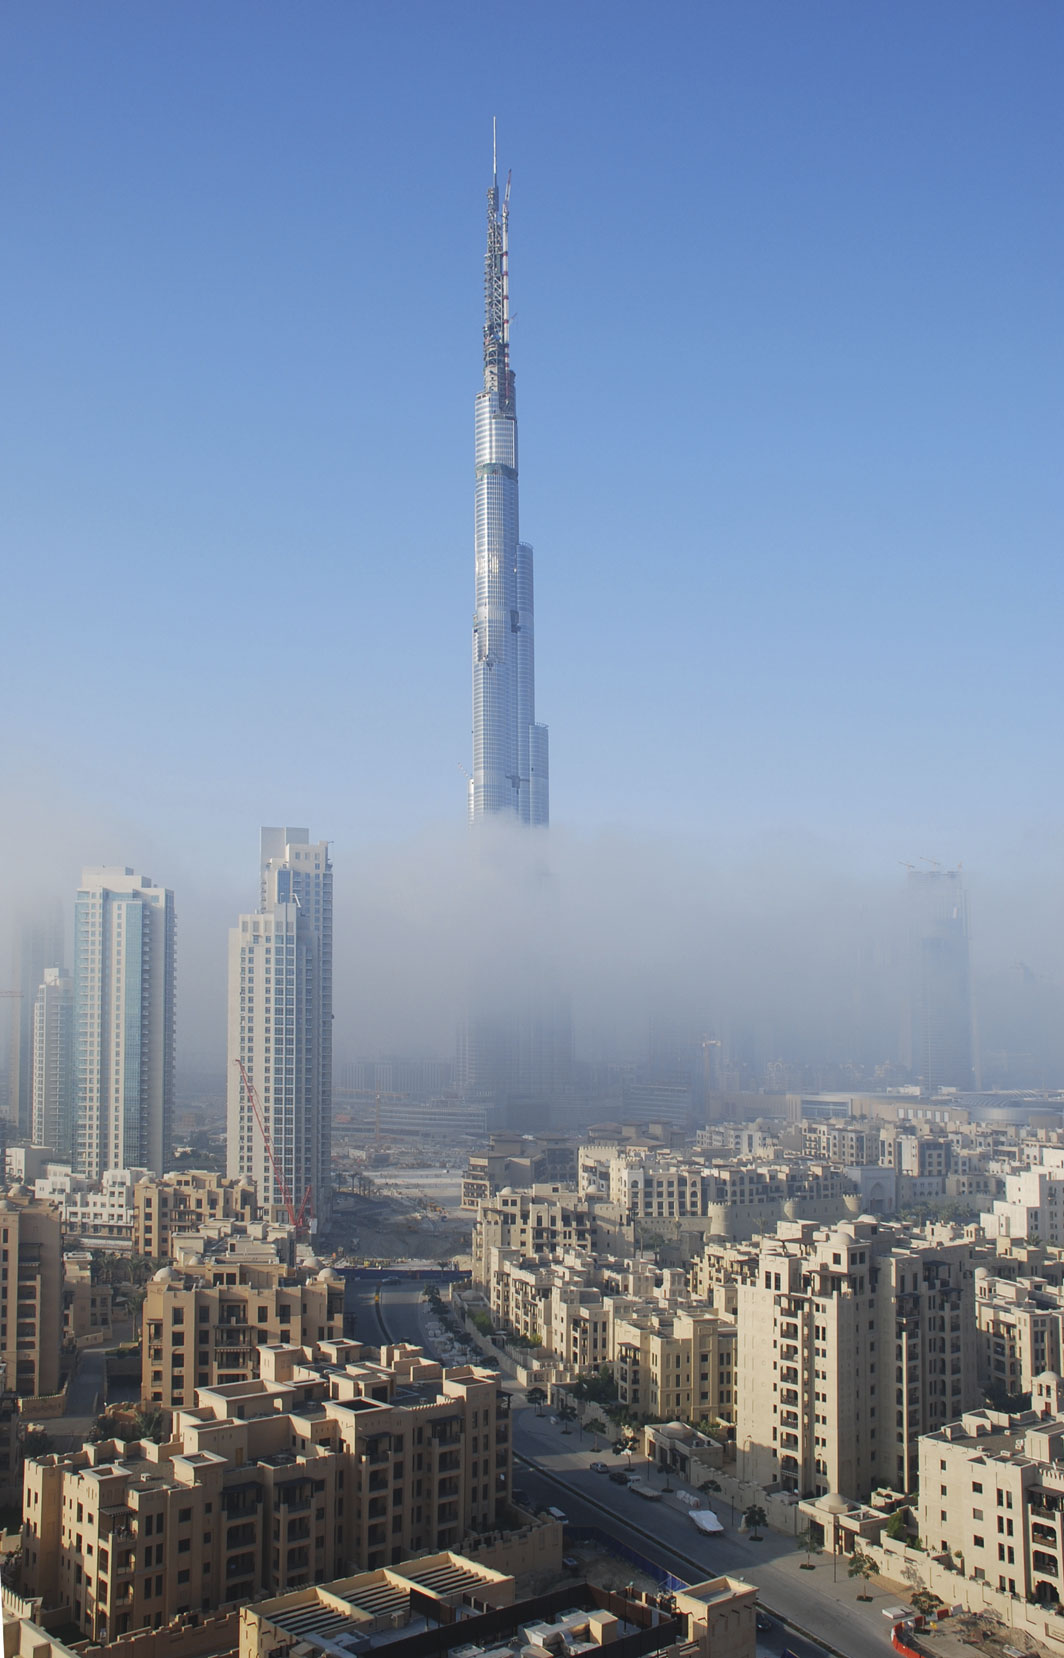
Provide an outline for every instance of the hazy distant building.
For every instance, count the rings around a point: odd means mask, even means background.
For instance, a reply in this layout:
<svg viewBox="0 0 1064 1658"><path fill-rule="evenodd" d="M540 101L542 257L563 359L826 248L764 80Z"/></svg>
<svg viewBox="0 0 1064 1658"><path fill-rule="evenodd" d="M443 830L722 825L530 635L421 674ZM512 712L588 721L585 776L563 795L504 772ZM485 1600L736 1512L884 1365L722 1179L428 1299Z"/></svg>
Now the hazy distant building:
<svg viewBox="0 0 1064 1658"><path fill-rule="evenodd" d="M926 871L910 870L908 877L909 948L910 1063L913 1076L929 1092L945 1087L969 1091L975 1081L968 905L961 871L933 869Z"/></svg>
<svg viewBox="0 0 1064 1658"><path fill-rule="evenodd" d="M229 938L227 1170L230 1177L251 1176L261 1204L271 1218L285 1218L288 1204L236 1062L242 1062L259 1102L277 1166L297 1214L320 1223L328 1218L331 1189L332 1037L332 869L327 842L310 843L307 828L263 828L260 911L240 917Z"/></svg>
<svg viewBox="0 0 1064 1658"><path fill-rule="evenodd" d="M43 981L45 969L63 964L65 960L63 917L58 901L50 901L38 913L22 915L16 927L13 945L10 990L16 993L10 997L11 1018L5 1116L24 1135L30 1135L32 1122L34 1008L38 989Z"/></svg>
<svg viewBox="0 0 1064 1658"><path fill-rule="evenodd" d="M64 968L47 967L36 997L33 1012L32 1115L32 1138L35 1145L51 1147L61 1162L70 1156L74 1102L74 987L72 975Z"/></svg>
<svg viewBox="0 0 1064 1658"><path fill-rule="evenodd" d="M97 1180L106 1168L144 1167L161 1174L170 1162L174 1056L175 993L175 918L173 893L127 867L102 867L85 869L75 908L74 1013L75 1084L72 1158L76 1171Z"/></svg>

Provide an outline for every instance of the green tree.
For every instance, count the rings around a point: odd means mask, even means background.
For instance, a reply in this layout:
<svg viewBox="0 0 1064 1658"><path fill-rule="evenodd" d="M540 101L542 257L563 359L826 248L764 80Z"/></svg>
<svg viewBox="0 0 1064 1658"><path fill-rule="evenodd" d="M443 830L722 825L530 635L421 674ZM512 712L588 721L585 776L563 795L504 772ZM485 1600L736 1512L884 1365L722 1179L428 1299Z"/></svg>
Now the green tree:
<svg viewBox="0 0 1064 1658"><path fill-rule="evenodd" d="M893 1540L905 1540L908 1536L908 1526L904 1509L897 1509L889 1516L885 1528L886 1535Z"/></svg>
<svg viewBox="0 0 1064 1658"><path fill-rule="evenodd" d="M926 1588L921 1588L910 1596L914 1609L926 1617L932 1616L944 1603L941 1597Z"/></svg>
<svg viewBox="0 0 1064 1658"><path fill-rule="evenodd" d="M806 1559L800 1563L800 1569L807 1570L815 1569L812 1556L823 1552L824 1544L819 1536L810 1524L796 1539L797 1546L805 1552Z"/></svg>
<svg viewBox="0 0 1064 1658"><path fill-rule="evenodd" d="M577 1412L574 1406L566 1400L557 1405L556 1412L563 1425L563 1433L571 1433L571 1423L577 1418Z"/></svg>
<svg viewBox="0 0 1064 1658"><path fill-rule="evenodd" d="M761 1528L767 1524L767 1515L765 1509L757 1503L749 1505L744 1514L744 1518L751 1540L756 1541L761 1540Z"/></svg>
<svg viewBox="0 0 1064 1658"><path fill-rule="evenodd" d="M855 1546L849 1565L848 1574L851 1578L860 1578L866 1582L879 1575L880 1568L874 1559ZM859 1600L869 1601L873 1598L871 1594L862 1591L857 1595Z"/></svg>

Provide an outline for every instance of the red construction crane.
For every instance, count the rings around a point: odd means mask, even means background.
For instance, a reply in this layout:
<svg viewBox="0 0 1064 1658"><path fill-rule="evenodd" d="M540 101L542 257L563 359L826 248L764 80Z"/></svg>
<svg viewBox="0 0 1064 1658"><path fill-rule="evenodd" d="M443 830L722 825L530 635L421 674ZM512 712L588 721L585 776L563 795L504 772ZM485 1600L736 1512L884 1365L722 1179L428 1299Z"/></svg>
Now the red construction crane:
<svg viewBox="0 0 1064 1658"><path fill-rule="evenodd" d="M298 1232L307 1231L306 1222L312 1214L312 1186L308 1184L297 1213L289 1186L274 1151L273 1144L257 1094L242 1061L238 1058L235 1062L239 1070L255 1119L263 1140L274 1178L278 1187L291 1224Z"/></svg>

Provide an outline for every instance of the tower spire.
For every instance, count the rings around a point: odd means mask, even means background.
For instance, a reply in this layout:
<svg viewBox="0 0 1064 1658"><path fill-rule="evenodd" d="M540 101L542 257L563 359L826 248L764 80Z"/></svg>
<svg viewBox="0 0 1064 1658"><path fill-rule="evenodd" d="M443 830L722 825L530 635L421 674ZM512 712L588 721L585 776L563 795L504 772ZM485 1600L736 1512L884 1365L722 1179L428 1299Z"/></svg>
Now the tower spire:
<svg viewBox="0 0 1064 1658"><path fill-rule="evenodd" d="M500 202L497 168L496 122L493 117L493 182L487 194L487 241L485 267L484 390L496 393L500 409L512 412L514 403L514 388L508 353L509 300L508 289L508 229L510 180Z"/></svg>

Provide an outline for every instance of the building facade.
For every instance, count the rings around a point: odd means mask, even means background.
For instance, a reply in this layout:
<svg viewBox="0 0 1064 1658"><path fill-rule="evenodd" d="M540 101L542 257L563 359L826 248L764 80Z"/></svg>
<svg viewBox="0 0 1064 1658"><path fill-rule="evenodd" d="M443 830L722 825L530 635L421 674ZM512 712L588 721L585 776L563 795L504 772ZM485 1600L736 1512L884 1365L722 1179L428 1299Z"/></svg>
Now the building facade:
<svg viewBox="0 0 1064 1658"><path fill-rule="evenodd" d="M472 1531L490 1532L510 1498L509 1398L489 1373L467 1367L446 1373L414 1349L383 1349L379 1361L354 1343L323 1343L316 1358L298 1347L263 1347L260 1380L199 1390L197 1407L177 1411L169 1443L107 1441L72 1453L27 1459L25 1463L22 1591L51 1605L67 1604L83 1633L100 1643L195 1612L328 1581L353 1571L382 1569L414 1554L454 1548Z"/></svg>
<svg viewBox="0 0 1064 1658"><path fill-rule="evenodd" d="M257 1201L254 1185L249 1178L231 1179L211 1171L186 1169L169 1172L160 1179L142 1177L131 1187L133 1252L154 1259L165 1259L171 1255L174 1238L197 1230L205 1224L225 1219L254 1220L257 1215Z"/></svg>
<svg viewBox="0 0 1064 1658"><path fill-rule="evenodd" d="M223 1258L219 1261L198 1260L188 1273L162 1267L148 1285L142 1311L143 1340L141 1393L144 1403L172 1410L192 1405L199 1389L250 1381L259 1375L259 1349L268 1344L312 1347L321 1342L339 1340L343 1334L344 1285L338 1274L326 1267L315 1275L294 1272L282 1266L237 1267Z"/></svg>
<svg viewBox="0 0 1064 1658"><path fill-rule="evenodd" d="M331 1200L332 1043L332 871L328 842L311 843L306 828L263 828L262 836L260 912L242 916L229 935L227 1170L230 1178L251 1177L268 1218L287 1219L290 1205L314 1229L328 1220ZM244 1076L251 1084L272 1143L272 1160Z"/></svg>
<svg viewBox="0 0 1064 1658"><path fill-rule="evenodd" d="M71 1151L75 1086L74 1069L74 987L72 975L63 968L46 967L34 1002L32 1060L32 1137L34 1145L51 1148L59 1160L69 1158Z"/></svg>
<svg viewBox="0 0 1064 1658"><path fill-rule="evenodd" d="M919 1476L919 1535L929 1552L959 1555L965 1575L1012 1596L1056 1605L1064 1596L1064 1421L1057 1415L1041 1421L1030 1412L1017 1416L989 1410L972 1410L921 1440Z"/></svg>
<svg viewBox="0 0 1064 1658"><path fill-rule="evenodd" d="M75 1170L97 1180L105 1169L141 1166L161 1174L170 1162L173 1091L175 1004L175 921L173 893L127 867L86 868L75 906L74 1020L75 1088L72 1153Z"/></svg>
<svg viewBox="0 0 1064 1658"><path fill-rule="evenodd" d="M744 1477L804 1494L839 1492L864 1501L878 1484L905 1491L916 1486L919 1438L978 1402L978 1381L975 1357L974 1272L969 1245L925 1242L896 1228L861 1219L824 1230L807 1223L783 1224L761 1244L756 1279L737 1285L738 1363L738 1415L736 1441L744 1455Z"/></svg>
<svg viewBox="0 0 1064 1658"><path fill-rule="evenodd" d="M0 1203L0 1358L5 1366L6 1386L21 1397L55 1395L59 1384L59 1360L63 1321L61 1232L58 1213L52 1206L14 1188Z"/></svg>

